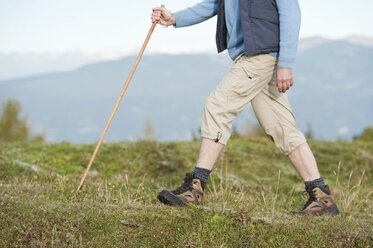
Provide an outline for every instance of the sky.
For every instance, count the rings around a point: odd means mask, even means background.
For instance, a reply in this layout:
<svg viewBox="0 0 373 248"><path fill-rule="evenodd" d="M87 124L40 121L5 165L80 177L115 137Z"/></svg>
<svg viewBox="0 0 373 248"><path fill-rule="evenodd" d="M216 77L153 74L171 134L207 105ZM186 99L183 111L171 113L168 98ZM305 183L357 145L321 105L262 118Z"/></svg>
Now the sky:
<svg viewBox="0 0 373 248"><path fill-rule="evenodd" d="M63 53L71 51L79 51L87 53L111 53L132 54L138 52L151 25L150 18L151 8L163 4L173 12L192 6L201 0L165 0L161 1L149 0L130 1L126 0L65 0L61 1L39 0L0 0L0 53L6 54L17 53ZM302 12L301 38L316 36L321 36L333 39L338 39L353 35L373 36L373 13L373 0L299 0ZM205 22L191 27L176 29L172 27L165 28L157 27L147 48L147 52L184 53L215 52L215 32L216 20L213 18Z"/></svg>

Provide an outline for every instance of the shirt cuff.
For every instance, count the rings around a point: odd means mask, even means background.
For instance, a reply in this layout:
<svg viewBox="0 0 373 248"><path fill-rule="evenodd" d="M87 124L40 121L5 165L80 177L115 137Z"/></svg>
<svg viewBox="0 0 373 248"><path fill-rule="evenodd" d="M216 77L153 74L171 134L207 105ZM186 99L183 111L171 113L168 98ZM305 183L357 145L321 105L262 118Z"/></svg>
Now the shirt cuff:
<svg viewBox="0 0 373 248"><path fill-rule="evenodd" d="M181 12L183 11L179 11L174 13L175 19L175 25L172 25L176 28L188 26L188 18L185 18L185 15Z"/></svg>
<svg viewBox="0 0 373 248"><path fill-rule="evenodd" d="M278 64L279 67L290 69L293 69L294 63L295 62L289 62L283 61L279 59Z"/></svg>

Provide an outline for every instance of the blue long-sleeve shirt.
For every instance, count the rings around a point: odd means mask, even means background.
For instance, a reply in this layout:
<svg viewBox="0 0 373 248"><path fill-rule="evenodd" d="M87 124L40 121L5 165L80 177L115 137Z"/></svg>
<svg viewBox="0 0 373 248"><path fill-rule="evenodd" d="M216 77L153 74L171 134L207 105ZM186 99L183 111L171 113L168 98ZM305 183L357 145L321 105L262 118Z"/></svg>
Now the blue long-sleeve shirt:
<svg viewBox="0 0 373 248"><path fill-rule="evenodd" d="M279 12L280 30L280 48L279 52L272 52L271 55L279 58L278 62L278 66L286 68L292 68L295 60L297 49L300 25L300 10L298 0L276 0ZM227 30L227 50L232 60L245 51L242 31L240 17L239 0L225 0L225 14ZM175 13L176 23L175 27L181 27L190 26L204 21L216 15L218 6L218 0L205 0L194 6Z"/></svg>

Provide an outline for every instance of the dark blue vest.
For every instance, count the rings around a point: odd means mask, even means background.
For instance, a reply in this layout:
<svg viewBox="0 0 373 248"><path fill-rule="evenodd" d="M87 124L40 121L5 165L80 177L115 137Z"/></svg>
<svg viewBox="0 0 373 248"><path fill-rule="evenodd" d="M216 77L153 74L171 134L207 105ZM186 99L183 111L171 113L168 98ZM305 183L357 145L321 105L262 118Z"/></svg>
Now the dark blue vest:
<svg viewBox="0 0 373 248"><path fill-rule="evenodd" d="M279 51L279 15L276 0L239 0L241 22L245 49L245 54L249 56L262 53L277 52ZM219 0L217 15L217 25L216 38L217 48L219 53L223 51L227 48L227 31L225 17L224 0Z"/></svg>

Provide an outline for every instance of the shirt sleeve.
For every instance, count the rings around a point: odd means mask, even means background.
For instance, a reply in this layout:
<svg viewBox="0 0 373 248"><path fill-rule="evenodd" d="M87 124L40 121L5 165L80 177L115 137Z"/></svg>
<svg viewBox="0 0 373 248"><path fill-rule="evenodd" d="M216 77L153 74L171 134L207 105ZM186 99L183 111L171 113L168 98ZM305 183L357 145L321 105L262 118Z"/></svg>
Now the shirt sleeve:
<svg viewBox="0 0 373 248"><path fill-rule="evenodd" d="M297 52L298 41L299 37L299 33L301 21L301 13L299 5L298 0L276 0L278 8L279 13L280 31L280 46L279 53L278 66L286 68L293 68L295 59Z"/></svg>
<svg viewBox="0 0 373 248"><path fill-rule="evenodd" d="M218 0L205 0L201 2L192 7L174 13L176 21L175 27L177 28L180 27L184 27L194 25L209 19L210 18L216 15L218 6Z"/></svg>

